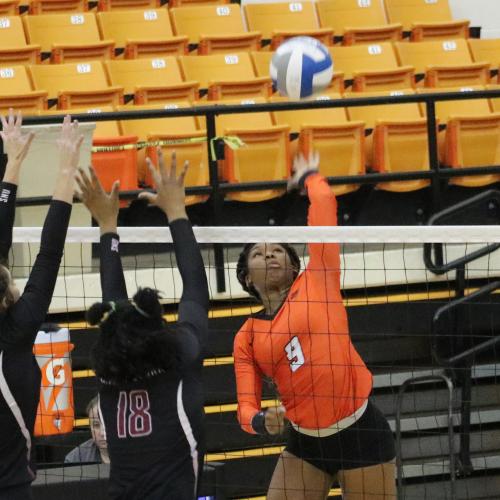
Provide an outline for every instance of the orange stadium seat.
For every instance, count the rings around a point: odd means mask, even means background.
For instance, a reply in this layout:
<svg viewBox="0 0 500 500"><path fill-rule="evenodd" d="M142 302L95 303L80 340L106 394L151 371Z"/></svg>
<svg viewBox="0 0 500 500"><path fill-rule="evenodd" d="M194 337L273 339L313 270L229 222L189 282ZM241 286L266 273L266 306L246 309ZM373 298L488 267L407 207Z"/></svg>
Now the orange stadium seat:
<svg viewBox="0 0 500 500"><path fill-rule="evenodd" d="M245 29L239 4L231 4L227 5L204 5L173 8L169 10L174 32L178 35L188 35L190 44L198 44L198 53L202 54L234 52L260 49L261 37L260 32L249 32Z"/></svg>
<svg viewBox="0 0 500 500"><path fill-rule="evenodd" d="M59 14L47 14L22 16L29 42L41 45L42 52L51 52L51 62L58 63L87 60L101 60L114 58L114 42L110 40L101 40L94 13L80 13L76 14L66 13Z"/></svg>
<svg viewBox="0 0 500 500"><path fill-rule="evenodd" d="M473 63L466 40L458 39L447 41L431 41L415 43L396 43L395 45L399 60L401 64L414 66L417 74L425 73L425 85L431 87L453 87L471 85L484 85L490 82L490 69L488 63L480 62Z"/></svg>
<svg viewBox="0 0 500 500"><path fill-rule="evenodd" d="M384 119L376 121L373 136L373 169L378 172L383 173L425 171L430 169L428 150L428 141L427 122L425 118L418 118L407 120L390 120ZM398 192L406 192L419 190L430 185L430 180L424 179L393 181L378 183L377 188L387 191Z"/></svg>
<svg viewBox="0 0 500 500"><path fill-rule="evenodd" d="M302 126L299 136L299 150L307 157L312 151L318 151L322 160L320 170L323 175L328 176L361 175L365 173L365 129L364 122L347 122L345 123L337 123L319 126L312 124L306 124ZM358 184L332 185L332 191L338 196L355 191L360 188Z"/></svg>
<svg viewBox="0 0 500 500"><path fill-rule="evenodd" d="M25 66L13 66L9 67L0 67L0 112L5 113L10 107L25 112L36 112L47 107L47 101L48 93L43 90L35 90L30 76Z"/></svg>
<svg viewBox="0 0 500 500"><path fill-rule="evenodd" d="M222 176L229 183L255 182L287 179L290 173L290 165L291 161L288 126L273 125L270 112L260 113L220 115L216 118L217 135L238 136L245 145L239 149L233 150L226 145L224 159L222 163ZM235 191L226 193L226 199L243 202L260 202L281 196L286 191L282 189L267 189L256 191ZM244 104L250 106L256 103L265 102L263 98L234 100L220 102L220 104Z"/></svg>
<svg viewBox="0 0 500 500"><path fill-rule="evenodd" d="M342 72L347 80L353 80L353 89L358 90L381 90L413 87L414 83L414 74L412 66L399 66L397 58L391 43L385 42L378 44L358 45L345 47L341 46L334 46L329 49L335 63L335 71Z"/></svg>
<svg viewBox="0 0 500 500"><path fill-rule="evenodd" d="M475 62L490 62L492 69L500 70L500 38L494 39L480 39L470 38L468 42L473 58Z"/></svg>
<svg viewBox="0 0 500 500"><path fill-rule="evenodd" d="M215 5L213 4L219 5L226 4L230 3L230 0L169 0L169 7L189 6L194 5Z"/></svg>
<svg viewBox="0 0 500 500"><path fill-rule="evenodd" d="M411 37L412 41L417 41L439 39L467 38L469 34L469 20L453 20L448 0L384 0L389 22L394 23L401 23L405 31L411 31Z"/></svg>
<svg viewBox="0 0 500 500"><path fill-rule="evenodd" d="M47 91L50 99L57 100L58 108L61 109L98 107L108 105L118 105L123 103L123 88L110 86L102 61L84 63L71 63L56 65L37 65L29 67L35 88Z"/></svg>
<svg viewBox="0 0 500 500"><path fill-rule="evenodd" d="M400 121L405 122L420 121L422 115L418 103L407 103L403 104L379 105L346 108L350 120L359 121L364 121L367 129L374 129L378 120L387 120L396 123ZM360 97L373 97L393 95L402 95L415 93L415 89L410 88L401 90L370 92L353 92L345 96L351 98ZM365 140L366 152L366 163L369 167L373 165L373 154L374 150L373 143L374 133L366 136ZM388 131L391 133L395 125Z"/></svg>
<svg viewBox="0 0 500 500"><path fill-rule="evenodd" d="M186 159L191 163L186 178L186 186L205 186L209 184L208 154L205 130L199 127L197 117L187 116L182 117L128 120L121 121L121 126L124 133L138 136L141 141L155 141L160 140L179 141L179 143L161 147L167 155L175 150L177 154L178 165L182 165ZM149 147L144 151L139 151L139 177L149 185L153 184L151 177L145 166L145 156L149 156L157 165L155 147ZM122 106L117 109L123 111L153 109L158 109L158 105L142 105L140 106ZM186 203L191 204L203 202L209 198L205 195L194 195L186 197ZM166 104L165 109L172 109L191 106L189 102L179 102Z"/></svg>
<svg viewBox="0 0 500 500"><path fill-rule="evenodd" d="M136 9L146 10L147 9L153 9L161 7L161 0L98 0L98 11L107 11L117 9L121 10Z"/></svg>
<svg viewBox="0 0 500 500"><path fill-rule="evenodd" d="M0 65L35 64L40 62L40 45L27 45L21 17L18 16L0 17Z"/></svg>
<svg viewBox="0 0 500 500"><path fill-rule="evenodd" d="M451 116L446 129L445 152L444 163L451 168L500 165L500 112L480 117L462 116L457 115ZM500 174L486 174L477 176L457 177L451 177L449 183L465 187L478 187L500 182Z"/></svg>
<svg viewBox="0 0 500 500"><path fill-rule="evenodd" d="M358 0L320 0L316 4L321 27L332 28L336 36L343 36L342 45L352 45L362 43L379 43L385 41L397 41L402 39L402 25L398 23L388 24L385 12L381 2L361 2Z"/></svg>
<svg viewBox="0 0 500 500"><path fill-rule="evenodd" d="M293 36L302 35L311 36L317 38L326 45L332 45L333 41L333 30L330 28L320 28L315 9L314 2L305 2L267 3L252 3L244 5L244 10L248 28L253 31L257 31L261 32L264 39L271 39L271 49L275 48L286 39Z"/></svg>
<svg viewBox="0 0 500 500"><path fill-rule="evenodd" d="M268 97L272 91L272 85L269 77L255 77L255 71L249 53L235 53L233 54L217 54L201 56L180 56L179 60L183 74L186 80L198 81L201 89L208 89L208 99L215 100L225 98L233 99L242 98Z"/></svg>
<svg viewBox="0 0 500 500"><path fill-rule="evenodd" d="M166 8L145 10L132 10L101 12L97 13L97 18L102 38L114 40L117 48L125 49L125 58L146 58L187 53L188 49L188 36L174 36L168 13Z"/></svg>
<svg viewBox="0 0 500 500"><path fill-rule="evenodd" d="M29 14L36 15L40 14L61 13L81 13L88 10L88 4L87 0L29 0Z"/></svg>
<svg viewBox="0 0 500 500"><path fill-rule="evenodd" d="M3 16L11 16L18 15L19 11L19 1L17 0L0 0L0 15Z"/></svg>
<svg viewBox="0 0 500 500"><path fill-rule="evenodd" d="M182 76L177 59L171 55L163 58L107 61L105 65L112 85L123 87L125 95L133 95L135 104L144 104L156 102L162 103L182 101L193 101L197 99L198 93L198 82L184 82Z"/></svg>

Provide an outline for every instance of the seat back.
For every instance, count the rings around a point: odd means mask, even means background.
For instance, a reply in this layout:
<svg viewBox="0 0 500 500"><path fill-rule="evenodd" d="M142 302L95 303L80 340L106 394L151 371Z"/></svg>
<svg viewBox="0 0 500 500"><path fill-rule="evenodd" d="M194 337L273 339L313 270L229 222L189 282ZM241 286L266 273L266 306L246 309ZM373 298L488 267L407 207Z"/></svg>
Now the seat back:
<svg viewBox="0 0 500 500"><path fill-rule="evenodd" d="M391 43L384 42L379 44L358 45L354 46L334 46L329 48L334 64L335 72L344 72L344 79L352 79L354 73L364 71L375 71L398 68L398 61Z"/></svg>
<svg viewBox="0 0 500 500"><path fill-rule="evenodd" d="M260 31L264 39L271 39L274 31L300 31L319 28L319 25L315 11L314 2L306 2L266 3L255 3L245 4L244 9L248 29L254 31Z"/></svg>
<svg viewBox="0 0 500 500"><path fill-rule="evenodd" d="M468 42L473 58L475 62L489 62L494 68L498 68L500 65L500 39L485 39L469 38Z"/></svg>
<svg viewBox="0 0 500 500"><path fill-rule="evenodd" d="M251 57L256 75L260 77L265 77L269 76L270 72L270 63L274 52L268 51L263 50L261 51L251 51Z"/></svg>
<svg viewBox="0 0 500 500"><path fill-rule="evenodd" d="M0 49L11 47L22 47L26 45L26 40L24 30L20 16L8 16L0 18Z"/></svg>
<svg viewBox="0 0 500 500"><path fill-rule="evenodd" d="M386 14L380 1L371 1L365 2L357 0L321 0L316 3L320 24L323 27L328 27L333 28L335 35L343 35L346 28L357 28L377 26L387 24Z"/></svg>
<svg viewBox="0 0 500 500"><path fill-rule="evenodd" d="M413 23L451 21L452 17L448 0L436 0L432 1L424 0L384 0L388 19L392 23L402 23L404 30L410 30Z"/></svg>
<svg viewBox="0 0 500 500"><path fill-rule="evenodd" d="M53 99L57 98L60 92L69 91L100 91L109 87L109 82L102 62L89 62L87 63L71 63L56 65L34 65L29 67L33 80L36 89L42 89L47 91L49 95L49 99Z"/></svg>
<svg viewBox="0 0 500 500"><path fill-rule="evenodd" d="M163 40L173 36L173 32L167 10L164 8L141 10L130 10L103 12L97 13L97 18L101 35L103 39L114 39L117 47L125 47L127 40L133 40L137 39L142 40Z"/></svg>
<svg viewBox="0 0 500 500"><path fill-rule="evenodd" d="M440 66L466 65L473 62L468 48L467 41L463 39L458 39L447 41L427 41L415 43L411 43L399 42L395 44L397 56L401 65L409 65L415 68L416 73L424 73L427 67L435 65Z"/></svg>
<svg viewBox="0 0 500 500"><path fill-rule="evenodd" d="M198 6L207 5L221 5L230 3L230 0L169 0L169 7L189 6L194 5L200 5Z"/></svg>
<svg viewBox="0 0 500 500"><path fill-rule="evenodd" d="M303 126L309 126L316 125L321 126L348 122L347 108L339 107L336 108L309 109L288 111L276 111L272 112L273 121L277 125L285 125L289 126L292 133L298 133ZM317 95L314 100L320 100L325 101L335 99L343 99L339 93L335 93L328 95ZM287 102L289 98L278 96L274 96L269 100L272 102Z"/></svg>
<svg viewBox="0 0 500 500"><path fill-rule="evenodd" d="M88 4L87 0L29 0L29 14L36 15L40 14L63 13L81 13L88 10Z"/></svg>
<svg viewBox="0 0 500 500"><path fill-rule="evenodd" d="M0 67L0 95L14 95L20 93L25 93L33 91L33 87L30 76L25 66L13 66L9 67Z"/></svg>
<svg viewBox="0 0 500 500"><path fill-rule="evenodd" d="M448 101L440 101L436 102L436 116L440 123L446 124L452 115L465 116L483 116L491 113L490 103L488 99L474 99L470 100ZM484 90L485 86L470 86L472 87L444 88L440 88L438 92L472 92L476 90ZM417 93L431 93L437 91L434 89L417 89ZM425 116L425 109L422 105L422 111Z"/></svg>
<svg viewBox="0 0 500 500"><path fill-rule="evenodd" d="M43 52L49 52L54 44L83 44L101 41L94 13L61 13L57 14L28 15L22 18L26 29L28 40L31 43L39 44Z"/></svg>
<svg viewBox="0 0 500 500"><path fill-rule="evenodd" d="M255 78L255 73L249 53L237 53L235 54L218 54L198 56L180 56L179 61L185 79L197 81L200 83L200 88L208 88L210 82L215 81L241 81Z"/></svg>
<svg viewBox="0 0 500 500"><path fill-rule="evenodd" d="M187 35L190 43L194 44L199 42L201 36L219 35L241 33L246 31L243 23L240 5L235 3L226 5L208 5L186 6L170 9L170 16L175 34L180 35Z"/></svg>
<svg viewBox="0 0 500 500"><path fill-rule="evenodd" d="M417 120L422 117L421 110L418 103L401 103L403 104L380 105L353 107L346 108L350 120L357 120L365 122L367 128L374 128L377 120L392 120L396 121L413 120ZM415 94L415 90L410 88L400 90L369 92L353 92L344 96L349 98L364 97L377 97Z"/></svg>
<svg viewBox="0 0 500 500"><path fill-rule="evenodd" d="M160 7L160 0L98 0L98 11L107 11L115 9L120 9L124 10L137 9L145 10L146 9L152 9Z"/></svg>
<svg viewBox="0 0 500 500"><path fill-rule="evenodd" d="M105 62L105 66L108 72L111 84L124 87L124 94L134 94L136 87L147 86L165 86L182 82L182 77L178 63L176 58L172 56L167 57L148 59L111 60Z"/></svg>

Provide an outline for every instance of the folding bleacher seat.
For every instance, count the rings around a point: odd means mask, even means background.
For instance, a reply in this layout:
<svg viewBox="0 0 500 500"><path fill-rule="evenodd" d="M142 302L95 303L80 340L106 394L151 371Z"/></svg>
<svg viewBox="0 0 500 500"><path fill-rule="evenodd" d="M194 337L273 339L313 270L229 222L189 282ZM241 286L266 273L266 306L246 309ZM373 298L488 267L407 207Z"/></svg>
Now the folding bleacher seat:
<svg viewBox="0 0 500 500"><path fill-rule="evenodd" d="M184 82L182 76L177 59L171 55L163 58L119 60L107 61L105 64L111 84L123 87L125 95L133 95L135 104L144 104L156 102L162 103L184 101L194 101L198 95L198 82Z"/></svg>
<svg viewBox="0 0 500 500"><path fill-rule="evenodd" d="M473 85L486 85L490 79L489 63L479 62L473 63L466 40L462 39L445 41L431 41L415 43L409 43L399 42L395 44L397 54L401 64L414 66L417 74L425 73L425 85L429 87L453 87Z"/></svg>
<svg viewBox="0 0 500 500"><path fill-rule="evenodd" d="M161 5L161 0L98 0L98 11L107 11L117 9L121 10L138 9L142 10L159 8Z"/></svg>
<svg viewBox="0 0 500 500"><path fill-rule="evenodd" d="M110 59L114 57L114 42L110 40L101 40L94 13L63 14L45 14L33 16L23 16L27 37L30 43L40 44L42 52L51 54L51 62L56 63Z"/></svg>
<svg viewBox="0 0 500 500"><path fill-rule="evenodd" d="M287 179L290 173L291 160L289 138L290 127L281 125L274 125L270 113L266 112L259 113L220 115L216 118L216 128L218 136L237 136L243 141L244 146L234 151L226 145L222 169L223 179L231 183L236 183L282 180ZM284 195L285 189L267 189L256 191L232 191L226 193L226 199L244 202L260 202ZM231 100L222 102L219 104L243 104L248 106L266 101L262 98L255 99Z"/></svg>
<svg viewBox="0 0 500 500"><path fill-rule="evenodd" d="M29 74L25 66L0 67L0 112L5 113L10 107L28 113L33 113L39 110L47 107L47 92L43 90L34 90L33 84Z"/></svg>
<svg viewBox="0 0 500 500"><path fill-rule="evenodd" d="M377 123L380 120L393 122L384 135L390 142L392 134L396 135L400 132L396 128L397 123L402 122L404 125L404 130L400 131L403 136L408 128L407 122L421 122L422 116L418 103L404 103L402 104L379 105L356 107L350 107L346 109L350 120L361 121L365 122L366 129L376 129ZM394 91L362 92L356 92L345 94L347 98L364 97L375 97L414 94L414 89L409 88ZM374 133L366 136L365 147L366 145L366 164L371 167L374 163L374 146L373 141L376 134ZM395 163L397 159L404 164L404 158L391 158ZM426 143L422 143L422 135L414 141L420 140L420 144L424 147ZM426 133L424 135L426 139Z"/></svg>
<svg viewBox="0 0 500 500"><path fill-rule="evenodd" d="M496 159L496 143L495 134L498 130L495 117L499 117L498 113L492 113L491 104L488 99L472 99L474 100L442 101L436 103L436 116L441 124L446 124L446 130L442 130L439 135L439 150L441 161L446 165L454 167L489 165L496 164L487 162L485 158ZM481 175L466 177L453 177L448 180L450 184L475 187L490 184L499 180L500 176L494 175ZM439 89L440 92L472 92L476 90L484 90L485 86L477 86L473 87ZM433 89L418 89L419 93L433 92Z"/></svg>
<svg viewBox="0 0 500 500"><path fill-rule="evenodd" d="M322 161L321 172L326 176L363 174L365 170L364 137L364 123L360 121L349 122L346 107L310 109L301 110L272 112L273 120L277 125L286 125L290 127L291 132L299 134L298 146L306 155L309 151L317 149L326 161ZM350 184L331 186L337 196L358 190L359 185ZM322 95L316 95L316 100L342 99L340 94ZM278 102L288 100L282 97L273 97L271 101ZM292 141L291 147L293 154L297 152Z"/></svg>
<svg viewBox="0 0 500 500"><path fill-rule="evenodd" d="M451 116L447 124L445 146L445 155L444 162L446 166L456 168L500 165L500 112L480 117L476 117L455 115ZM484 175L450 178L450 184L466 187L478 187L500 182L500 174L484 174Z"/></svg>
<svg viewBox="0 0 500 500"><path fill-rule="evenodd" d="M439 39L447 40L457 38L467 38L469 33L469 20L453 20L448 0L384 0L389 22L394 23L402 23L404 31L411 31L411 37L412 41L417 41Z"/></svg>
<svg viewBox="0 0 500 500"><path fill-rule="evenodd" d="M496 97L498 98L494 98L490 99L490 103L492 111L496 112L500 112L500 97ZM489 90L500 90L500 84L491 84L486 87Z"/></svg>
<svg viewBox="0 0 500 500"><path fill-rule="evenodd" d="M184 36L174 36L166 7L157 9L141 10L137 9L120 11L101 12L97 14L98 23L102 38L114 40L117 48L124 49L126 58L145 58L187 53L188 49L188 38Z"/></svg>
<svg viewBox="0 0 500 500"><path fill-rule="evenodd" d="M473 58L475 62L489 62L493 70L500 70L500 38L494 39L480 39L470 38L468 42Z"/></svg>
<svg viewBox="0 0 500 500"><path fill-rule="evenodd" d="M40 14L63 13L81 13L88 10L88 4L87 0L29 0L29 14L36 15Z"/></svg>
<svg viewBox="0 0 500 500"><path fill-rule="evenodd" d="M189 160L190 164L186 177L185 186L204 186L209 185L208 153L205 130L199 127L197 117L188 116L181 117L129 120L120 121L123 133L138 136L139 140L146 141L156 141L160 140L179 141L179 143L161 147L168 156L175 149L177 156L178 165L182 165L185 160ZM147 154L157 165L155 147L148 147L145 152L139 152L139 175L148 185L152 185L152 180L149 172L145 169L144 160ZM158 109L158 105L121 106L117 109L123 111L154 109ZM205 195L194 195L186 197L186 203L191 204L203 202L209 198ZM179 102L166 104L165 109L172 109L191 106L189 102Z"/></svg>
<svg viewBox="0 0 500 500"><path fill-rule="evenodd" d="M345 47L339 46L329 47L335 66L335 71L342 72L346 80L353 80L353 90L380 90L408 88L414 86L414 72L412 66L399 66L392 43L384 42L379 44L358 45Z"/></svg>
<svg viewBox="0 0 500 500"><path fill-rule="evenodd" d="M245 29L239 4L230 4L228 5L204 5L170 8L170 15L175 34L189 36L189 44L198 44L198 53L202 54L234 52L260 49L261 37L260 32L249 32Z"/></svg>
<svg viewBox="0 0 500 500"><path fill-rule="evenodd" d="M56 65L37 65L29 67L30 72L36 89L48 91L49 100L57 100L58 109L83 108L98 107L108 105L118 105L123 103L123 87L111 87L102 62L96 61L85 63L71 63Z"/></svg>
<svg viewBox="0 0 500 500"><path fill-rule="evenodd" d="M311 36L317 38L326 45L332 45L333 41L333 30L330 28L320 28L315 10L314 2L304 2L268 3L249 3L245 4L244 9L246 19L249 30L261 32L264 39L271 39L271 48L275 48L286 39L293 36L302 35Z"/></svg>
<svg viewBox="0 0 500 500"><path fill-rule="evenodd" d="M13 16L18 14L19 12L19 0L0 0L0 16Z"/></svg>
<svg viewBox="0 0 500 500"><path fill-rule="evenodd" d="M217 54L202 56L180 56L179 60L185 80L199 81L200 89L208 89L208 99L212 100L223 99L234 99L256 97L268 97L272 90L272 85L269 77L257 77L250 57L249 53L235 53L231 54Z"/></svg>
<svg viewBox="0 0 500 500"><path fill-rule="evenodd" d="M0 17L0 65L33 64L40 62L40 45L27 45L23 25L20 16L9 16L7 17Z"/></svg>
<svg viewBox="0 0 500 500"><path fill-rule="evenodd" d="M428 139L427 122L425 118L419 118L412 120L391 120L385 119L376 121L373 136L373 158L372 167L376 172L385 173L423 171L429 170ZM430 180L424 179L401 181L390 181L377 184L377 188L387 191L400 192L414 191L430 186Z"/></svg>
<svg viewBox="0 0 500 500"><path fill-rule="evenodd" d="M321 27L332 28L336 36L343 36L342 45L350 45L362 43L379 43L385 41L397 41L402 39L402 26L400 23L388 24L385 12L382 3L378 1L340 0L319 0L316 4Z"/></svg>

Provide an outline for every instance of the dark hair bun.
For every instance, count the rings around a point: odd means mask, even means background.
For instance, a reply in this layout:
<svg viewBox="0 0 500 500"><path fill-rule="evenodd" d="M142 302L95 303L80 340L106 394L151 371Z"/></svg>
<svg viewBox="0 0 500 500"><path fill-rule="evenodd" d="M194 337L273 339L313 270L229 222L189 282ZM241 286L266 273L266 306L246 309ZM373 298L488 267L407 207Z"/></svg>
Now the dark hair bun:
<svg viewBox="0 0 500 500"><path fill-rule="evenodd" d="M157 290L150 288L140 288L136 293L133 298L134 303L151 318L161 317L163 313L162 307L159 301L159 294Z"/></svg>
<svg viewBox="0 0 500 500"><path fill-rule="evenodd" d="M86 319L89 324L93 326L99 324L103 318L106 312L113 310L111 304L107 302L103 303L96 303L91 306L86 315Z"/></svg>

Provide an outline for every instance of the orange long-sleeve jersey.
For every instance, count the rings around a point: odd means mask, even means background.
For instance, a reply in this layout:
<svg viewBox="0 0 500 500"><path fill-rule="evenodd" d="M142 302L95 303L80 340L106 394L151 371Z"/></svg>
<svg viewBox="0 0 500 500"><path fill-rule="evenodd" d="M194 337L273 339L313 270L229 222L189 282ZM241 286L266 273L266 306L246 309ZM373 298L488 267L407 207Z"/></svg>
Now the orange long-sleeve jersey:
<svg viewBox="0 0 500 500"><path fill-rule="evenodd" d="M272 319L249 318L237 334L234 343L234 358L237 386L239 423L246 432L255 433L251 425L252 419L261 409L262 377L270 377L276 385L288 419L299 426L310 429L326 428L352 414L364 404L372 388L372 376L351 342L346 311L340 294L340 250L338 244L309 244L309 264L293 284L284 303ZM305 184L310 201L308 224L318 226L337 225L337 205L335 197L323 176L314 174L306 178Z"/></svg>

